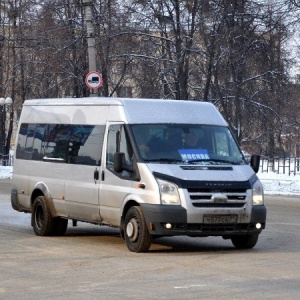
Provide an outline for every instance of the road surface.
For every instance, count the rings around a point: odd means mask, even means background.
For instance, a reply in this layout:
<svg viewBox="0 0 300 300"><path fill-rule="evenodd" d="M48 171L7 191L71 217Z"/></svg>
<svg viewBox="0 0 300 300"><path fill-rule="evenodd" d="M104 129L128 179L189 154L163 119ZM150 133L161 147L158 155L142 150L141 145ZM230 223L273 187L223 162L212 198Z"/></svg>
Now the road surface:
<svg viewBox="0 0 300 300"><path fill-rule="evenodd" d="M14 211L10 205L10 180L1 180L0 188L0 299L73 299L214 299L299 299L300 289L300 200L295 197L279 196L266 196L266 203L268 211L266 228L261 235L255 248L250 250L235 250L230 241L215 237L207 238L169 237L155 240L148 253L133 253L128 250L117 229L79 223L77 227L72 227L70 221L66 235L62 237L39 237L35 235L30 224L31 215Z"/></svg>

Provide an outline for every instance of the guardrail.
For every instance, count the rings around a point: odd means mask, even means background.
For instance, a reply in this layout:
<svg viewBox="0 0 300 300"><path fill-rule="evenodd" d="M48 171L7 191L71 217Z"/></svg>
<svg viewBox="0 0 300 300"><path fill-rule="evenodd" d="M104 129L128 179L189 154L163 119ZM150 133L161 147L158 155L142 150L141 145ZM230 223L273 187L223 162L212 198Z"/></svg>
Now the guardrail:
<svg viewBox="0 0 300 300"><path fill-rule="evenodd" d="M4 155L1 153L0 154L0 165L3 166L13 166L14 156L10 154Z"/></svg>

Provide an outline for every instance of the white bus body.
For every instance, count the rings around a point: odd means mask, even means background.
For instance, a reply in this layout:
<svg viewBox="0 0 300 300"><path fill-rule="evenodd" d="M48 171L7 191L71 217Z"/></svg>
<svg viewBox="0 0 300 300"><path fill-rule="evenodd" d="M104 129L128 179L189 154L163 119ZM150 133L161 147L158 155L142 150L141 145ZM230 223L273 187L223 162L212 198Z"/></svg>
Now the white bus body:
<svg viewBox="0 0 300 300"><path fill-rule="evenodd" d="M28 100L24 102L19 124L13 173L12 206L15 210L32 214L32 225L36 235L63 235L67 228L68 220L88 222L96 224L118 227L130 251L138 252L148 251L151 244L152 237L184 235L193 236L220 236L231 241L238 248L254 248L261 230L265 228L266 214L262 186L256 174L260 160L253 156L250 165L246 162L224 119L214 105L205 102L191 101L107 98L91 98L77 99L52 99Z"/></svg>

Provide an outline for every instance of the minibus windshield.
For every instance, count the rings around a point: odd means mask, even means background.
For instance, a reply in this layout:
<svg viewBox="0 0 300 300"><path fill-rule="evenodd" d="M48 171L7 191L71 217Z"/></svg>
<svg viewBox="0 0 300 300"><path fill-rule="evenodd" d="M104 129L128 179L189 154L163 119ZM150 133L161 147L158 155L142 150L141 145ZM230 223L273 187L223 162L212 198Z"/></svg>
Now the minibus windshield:
<svg viewBox="0 0 300 300"><path fill-rule="evenodd" d="M246 164L245 160L241 151L228 128L223 126L185 124L135 124L131 126L134 138L140 155L145 161L152 162L176 163L181 162L203 164Z"/></svg>

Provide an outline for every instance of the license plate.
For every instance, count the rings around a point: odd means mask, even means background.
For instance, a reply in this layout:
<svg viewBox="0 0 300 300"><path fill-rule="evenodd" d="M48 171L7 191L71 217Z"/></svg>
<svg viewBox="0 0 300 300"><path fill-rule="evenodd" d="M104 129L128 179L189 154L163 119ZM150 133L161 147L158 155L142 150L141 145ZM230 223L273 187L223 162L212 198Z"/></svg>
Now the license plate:
<svg viewBox="0 0 300 300"><path fill-rule="evenodd" d="M237 223L237 215L205 215L203 221L204 223L208 223L212 224L213 223L218 224L233 223Z"/></svg>

